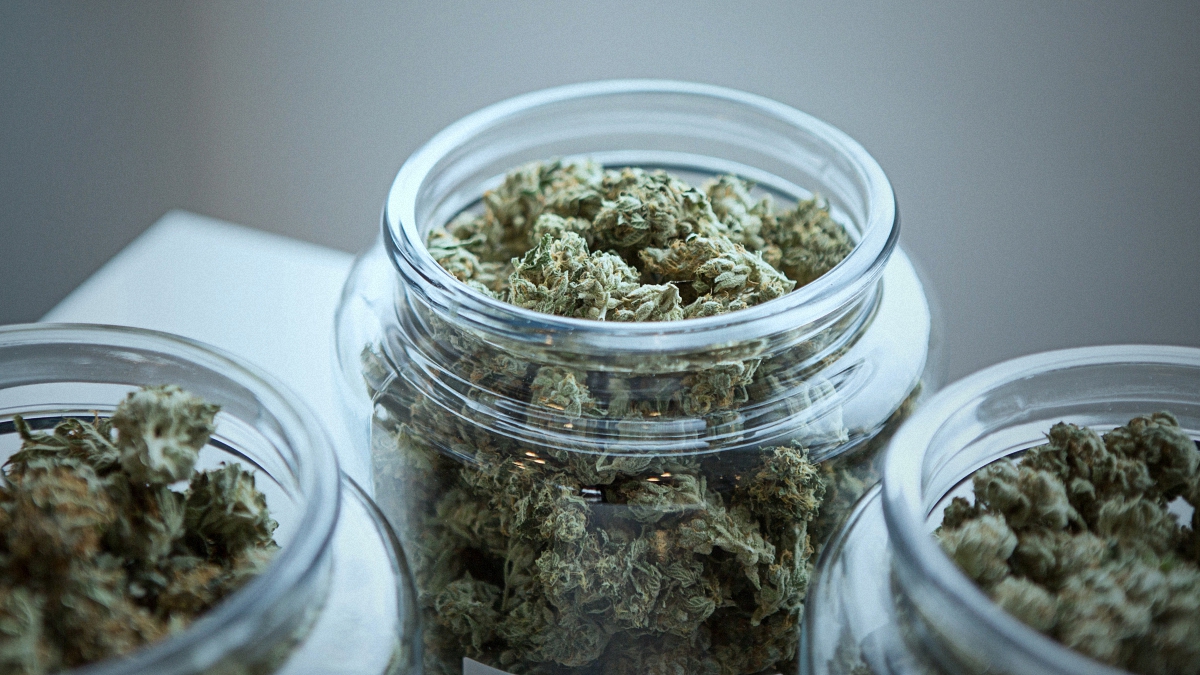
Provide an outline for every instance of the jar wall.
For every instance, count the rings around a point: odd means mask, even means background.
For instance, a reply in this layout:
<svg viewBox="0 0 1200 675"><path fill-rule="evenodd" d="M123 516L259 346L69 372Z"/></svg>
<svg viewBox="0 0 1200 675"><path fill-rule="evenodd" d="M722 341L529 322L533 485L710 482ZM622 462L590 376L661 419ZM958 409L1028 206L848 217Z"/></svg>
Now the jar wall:
<svg viewBox="0 0 1200 675"><path fill-rule="evenodd" d="M942 551L932 536L951 497L970 492L969 478L978 468L1045 442L1045 433L1060 420L1105 432L1127 423L1131 418L1164 410L1172 412L1190 437L1200 440L1200 349L1113 346L1051 352L1002 363L954 384L929 401L892 440L886 462L883 492L874 492L858 504L849 524L822 556L807 612L802 663L803 673L1027 673L1053 675L1125 672L1086 658L1028 627L998 608Z"/></svg>
<svg viewBox="0 0 1200 675"><path fill-rule="evenodd" d="M366 436L376 499L411 552L425 616L427 673L461 673L463 656L515 673L709 672L744 673L794 669L800 616L811 555L874 478L879 447L921 394L930 336L929 306L910 262L894 247L898 225L891 191L873 159L837 130L778 104L728 90L673 83L589 84L536 94L489 108L447 129L406 162L388 199L381 241L355 265L339 308L337 341L350 415ZM858 244L852 254L824 277L780 299L726 315L675 322L618 325L537 314L475 294L436 266L422 245L425 232L474 204L509 168L553 156L585 156L616 166L656 167L697 178L730 171L789 201L821 193Z"/></svg>

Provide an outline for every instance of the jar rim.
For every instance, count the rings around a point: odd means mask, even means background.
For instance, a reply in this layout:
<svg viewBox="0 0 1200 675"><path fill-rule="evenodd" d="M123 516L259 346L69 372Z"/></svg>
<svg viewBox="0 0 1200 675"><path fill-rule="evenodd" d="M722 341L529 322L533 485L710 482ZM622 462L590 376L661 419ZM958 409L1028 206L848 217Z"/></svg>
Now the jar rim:
<svg viewBox="0 0 1200 675"><path fill-rule="evenodd" d="M202 669L220 660L231 649L251 646L257 637L255 630L262 618L317 571L328 552L340 506L340 472L332 445L316 417L299 398L277 379L237 356L201 342L173 334L139 328L97 324L47 323L0 326L0 349L55 345L67 350L85 347L110 348L162 355L200 371L218 374L250 392L272 414L288 445L297 444L282 456L306 502L298 520L305 526L297 528L291 540L277 552L265 570L208 611L196 618L185 630L148 645L124 657L108 659L63 672L75 675L120 675L177 672L170 667L181 655L190 654L187 667ZM36 374L6 383L5 387L53 381L36 379ZM82 378L76 381L119 382Z"/></svg>
<svg viewBox="0 0 1200 675"><path fill-rule="evenodd" d="M409 157L399 171L389 191L382 216L383 238L394 267L421 286L417 290L462 322L487 331L506 326L521 326L521 331L505 332L508 338L549 346L568 336L573 346L638 354L663 351L663 339L669 339L672 348L686 349L740 342L772 335L782 330L815 323L854 301L877 281L899 238L899 215L893 188L878 163L859 143L831 125L801 111L765 97L718 86L668 80L634 79L585 82L537 91L501 101L469 115L445 128ZM859 240L846 258L819 278L783 296L755 306L720 315L665 322L609 322L553 315L519 307L487 296L462 283L436 263L425 246L416 217L418 202L433 169L472 139L500 125L557 105L586 99L631 96L673 95L754 112L824 141L848 166L852 166L864 186L869 206Z"/></svg>
<svg viewBox="0 0 1200 675"><path fill-rule="evenodd" d="M941 429L955 416L1000 387L1049 373L1098 366L1172 366L1200 370L1200 348L1156 345L1110 345L1065 349L1034 354L995 364L947 386L931 398L902 425L889 444L882 469L882 506L892 550L900 567L920 576L921 589L948 599L984 637L989 648L1023 651L1050 673L1120 675L1127 671L1095 661L1030 627L1001 609L955 564L926 529L926 453L934 444Z"/></svg>

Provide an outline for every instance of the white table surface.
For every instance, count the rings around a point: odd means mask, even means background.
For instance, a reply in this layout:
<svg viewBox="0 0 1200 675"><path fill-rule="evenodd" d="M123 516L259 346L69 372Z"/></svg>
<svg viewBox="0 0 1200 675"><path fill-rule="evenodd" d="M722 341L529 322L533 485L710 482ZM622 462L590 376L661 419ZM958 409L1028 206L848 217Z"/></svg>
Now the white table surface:
<svg viewBox="0 0 1200 675"><path fill-rule="evenodd" d="M183 211L173 211L165 215L45 315L41 321L113 324L165 331L214 345L259 366L293 390L318 416L334 444L343 470L361 485L369 486L365 456L357 455L349 439L335 394L333 362L333 316L353 255Z"/></svg>

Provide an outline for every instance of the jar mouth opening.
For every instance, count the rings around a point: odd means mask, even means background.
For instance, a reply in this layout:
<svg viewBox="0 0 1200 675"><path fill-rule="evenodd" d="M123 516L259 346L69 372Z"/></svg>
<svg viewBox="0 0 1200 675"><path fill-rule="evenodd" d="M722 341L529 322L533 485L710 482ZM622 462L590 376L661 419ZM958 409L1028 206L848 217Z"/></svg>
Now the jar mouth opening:
<svg viewBox="0 0 1200 675"><path fill-rule="evenodd" d="M992 655L1007 651L1029 655L1045 673L1118 675L1126 671L1096 661L1031 628L999 607L946 554L932 535L933 526L927 519L950 492L943 487L965 481L980 467L1038 443L1020 443L988 457L955 458L990 431L980 409L1004 407L1000 414L1014 417L1043 405L1045 411L1053 411L1053 402L1013 399L1000 401L987 398L1004 387L1056 375L1105 367L1177 369L1192 381L1200 381L1200 349L1150 345L1116 345L1067 349L1040 353L999 363L956 382L937 393L900 427L887 449L882 472L883 511L900 581L906 595L919 605L936 596L955 609L957 621L974 626L982 644ZM1149 387L1110 381L1103 395L1120 396L1145 408L1136 414L1150 414L1183 400L1163 402ZM1200 405L1200 394L1186 401L1190 409Z"/></svg>
<svg viewBox="0 0 1200 675"><path fill-rule="evenodd" d="M336 524L340 499L340 472L331 444L312 412L286 387L256 367L214 347L176 335L138 328L91 324L26 324L0 327L0 359L8 368L2 388L49 382L89 382L138 386L169 382L141 382L111 374L118 360L106 366L103 355L90 354L88 350L114 350L125 363L136 364L159 358L198 378L211 376L248 392L271 418L280 437L268 439L291 476L268 475L274 480L289 479L304 502L296 517L303 524L277 552L265 570L192 622L184 631L147 645L124 657L108 659L63 672L82 675L113 675L143 672L176 672L175 660L187 653L187 668L203 668L220 660L231 649L252 647L257 625L280 603L321 569ZM19 354L26 349L59 350L86 365L69 379L43 377L37 370L13 369L4 352Z"/></svg>
<svg viewBox="0 0 1200 675"><path fill-rule="evenodd" d="M506 338L551 346L564 338L574 346L637 353L661 352L666 338L675 349L741 342L816 323L852 303L877 281L899 237L899 219L894 192L881 167L856 141L827 123L771 99L721 87L665 80L614 80L569 85L518 96L479 110L439 132L404 163L391 188L382 214L383 237L393 263L411 291L423 296L432 306L483 332L503 331ZM468 146L482 136L527 118L559 112L572 114L568 106L582 102L609 103L632 100L646 105L657 97L685 106L691 105L755 116L791 133L813 139L831 154L816 171L833 172L833 164L852 172L866 206L854 249L838 265L813 281L785 295L756 306L716 316L661 322L609 322L551 315L516 306L472 290L438 265L426 249L423 234L429 230L421 221L422 200L436 199L453 189L454 174L444 168L472 151ZM495 159L514 149L483 147L473 150ZM628 116L628 124L636 125L636 116ZM580 156L599 154L579 151Z"/></svg>

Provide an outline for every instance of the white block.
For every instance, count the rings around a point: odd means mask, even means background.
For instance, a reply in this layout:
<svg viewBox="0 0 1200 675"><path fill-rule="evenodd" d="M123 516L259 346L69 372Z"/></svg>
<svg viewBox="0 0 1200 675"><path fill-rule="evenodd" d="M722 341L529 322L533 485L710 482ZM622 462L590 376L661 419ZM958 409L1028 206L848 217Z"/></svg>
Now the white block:
<svg viewBox="0 0 1200 675"><path fill-rule="evenodd" d="M172 211L164 216L44 316L41 321L114 324L165 331L205 342L244 358L279 379L314 410L333 441L343 469L361 485L369 485L367 460L351 448L335 395L333 363L333 316L353 255L182 211Z"/></svg>

